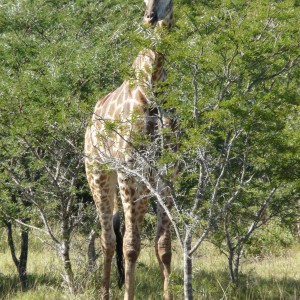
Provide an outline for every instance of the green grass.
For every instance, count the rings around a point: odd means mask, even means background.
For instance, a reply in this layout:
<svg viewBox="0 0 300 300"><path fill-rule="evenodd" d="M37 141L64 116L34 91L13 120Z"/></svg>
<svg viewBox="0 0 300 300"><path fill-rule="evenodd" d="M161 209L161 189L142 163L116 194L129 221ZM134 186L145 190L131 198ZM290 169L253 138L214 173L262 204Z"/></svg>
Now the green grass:
<svg viewBox="0 0 300 300"><path fill-rule="evenodd" d="M285 251L281 256L270 255L261 259L249 258L243 261L241 267L241 282L239 288L234 288L230 283L228 274L226 257L222 255L211 244L204 244L194 259L194 299L238 299L247 300L300 299L300 246ZM62 266L54 250L43 245L37 240L31 239L31 249L28 261L29 287L25 292L20 292L16 271L10 256L9 250L3 238L0 249L0 298L4 300L13 299L19 300L66 299L72 299L85 300L98 298L99 282L101 274L101 269L88 277L84 267L84 259L80 258L84 252L83 242L78 238L74 245L75 251L79 251L80 256L73 254L73 266L75 270L77 281L82 290L76 297L69 294L62 281ZM143 249L138 262L136 280L136 299L162 299L162 289L158 265L156 261L154 250L150 242L144 241ZM175 299L183 299L183 277L180 253L176 248L173 255L171 286ZM115 270L113 270L111 295L113 299L122 299L123 290L119 290L116 284Z"/></svg>

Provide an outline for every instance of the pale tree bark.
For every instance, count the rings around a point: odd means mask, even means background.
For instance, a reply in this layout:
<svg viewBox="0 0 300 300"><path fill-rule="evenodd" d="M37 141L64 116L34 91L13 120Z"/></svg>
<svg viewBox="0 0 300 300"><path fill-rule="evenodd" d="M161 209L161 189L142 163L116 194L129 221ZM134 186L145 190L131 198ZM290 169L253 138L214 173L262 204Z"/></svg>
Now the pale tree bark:
<svg viewBox="0 0 300 300"><path fill-rule="evenodd" d="M60 247L60 251L61 257L63 261L64 267L64 279L68 286L69 291L71 294L75 294L76 292L76 287L75 283L73 269L72 271L72 266L69 253L70 245L69 246L69 242L67 239L63 241Z"/></svg>
<svg viewBox="0 0 300 300"><path fill-rule="evenodd" d="M65 212L64 214L65 218L63 218L62 223L62 240L59 247L60 249L61 258L62 258L64 266L64 278L68 286L69 291L72 295L76 293L76 286L74 278L74 275L70 258L70 235L72 228L70 228L69 219Z"/></svg>
<svg viewBox="0 0 300 300"><path fill-rule="evenodd" d="M188 228L186 234L184 242L183 259L184 279L184 299L187 300L192 300L193 298L193 293L192 282L193 278L192 273L192 256L190 253L192 242L192 235L191 228Z"/></svg>

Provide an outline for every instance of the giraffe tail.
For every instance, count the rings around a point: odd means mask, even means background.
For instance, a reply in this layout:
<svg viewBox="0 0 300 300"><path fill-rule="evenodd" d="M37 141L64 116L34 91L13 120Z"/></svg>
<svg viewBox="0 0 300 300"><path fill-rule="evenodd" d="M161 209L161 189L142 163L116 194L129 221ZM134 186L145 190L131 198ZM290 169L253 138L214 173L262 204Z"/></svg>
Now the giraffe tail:
<svg viewBox="0 0 300 300"><path fill-rule="evenodd" d="M118 274L118 285L120 289L123 285L125 280L125 274L123 260L123 236L121 232L121 222L120 213L117 211L113 216L113 224L114 230L116 237L116 258Z"/></svg>

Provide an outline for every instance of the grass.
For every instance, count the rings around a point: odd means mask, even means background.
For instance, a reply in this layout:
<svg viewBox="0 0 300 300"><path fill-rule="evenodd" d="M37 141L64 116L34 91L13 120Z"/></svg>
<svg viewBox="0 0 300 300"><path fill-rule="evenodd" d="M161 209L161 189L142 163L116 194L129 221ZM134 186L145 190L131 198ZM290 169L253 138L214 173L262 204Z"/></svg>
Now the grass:
<svg viewBox="0 0 300 300"><path fill-rule="evenodd" d="M222 255L211 244L204 244L194 259L194 279L193 286L195 299L231 299L254 300L258 299L265 300L287 299L292 300L300 299L300 247L298 246L287 250L280 255L269 255L261 260L251 257L243 261L241 267L241 282L239 288L234 288L230 283L228 274L226 257ZM82 292L75 296L70 295L62 281L62 268L61 263L56 254L51 248L47 247L32 237L28 262L29 288L24 292L19 292L19 285L15 267L10 256L9 250L2 235L0 246L0 299L7 300L40 300L44 299L51 300L68 299L85 300L98 299L99 281L101 274L100 270L88 277L84 267L84 256L73 253L73 266L77 277L77 281L82 288ZM158 265L156 261L154 250L149 241L144 241L143 249L138 262L136 280L136 299L162 299L162 289ZM171 278L171 286L175 299L183 299L183 277L180 253L175 247L172 265L173 272ZM112 279L112 299L122 299L123 291L118 289L114 269ZM82 238L78 237L73 246L80 253L84 253Z"/></svg>

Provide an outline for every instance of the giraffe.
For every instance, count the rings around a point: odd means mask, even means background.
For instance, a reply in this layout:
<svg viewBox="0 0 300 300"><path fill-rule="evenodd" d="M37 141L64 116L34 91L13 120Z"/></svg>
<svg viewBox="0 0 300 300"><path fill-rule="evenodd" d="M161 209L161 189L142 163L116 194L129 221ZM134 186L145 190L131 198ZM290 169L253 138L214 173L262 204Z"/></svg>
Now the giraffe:
<svg viewBox="0 0 300 300"><path fill-rule="evenodd" d="M148 204L147 189L134 177L124 173L121 167L115 167L116 162L129 168L134 166L132 151L131 140L134 132L143 132L151 134L157 126L158 118L149 107L151 100L148 95L149 88L155 83L166 80L166 73L163 63L163 56L153 51L148 49L140 52L134 62L133 67L135 74L132 81L125 80L121 86L98 101L95 107L91 125L87 129L85 137L85 157L87 178L96 205L102 228L101 240L104 262L104 266L102 282L102 299L109 299L109 291L111 264L116 245L116 239L113 229L113 216L115 212L117 197L116 192L118 187L123 207L125 222L125 231L123 243L123 251L125 259L125 290L124 299L134 299L134 277L136 261L140 252L140 230ZM164 291L164 299L173 299L169 291L168 282L171 270L171 241L170 228L171 222L162 207L158 205L157 212L158 216L156 240L156 255L161 269ZM115 126L116 123L120 125L122 134L116 134L115 130L109 131L108 126ZM170 199L165 196L166 202L171 206Z"/></svg>
<svg viewBox="0 0 300 300"><path fill-rule="evenodd" d="M140 130L150 134L158 124L157 118L148 108L151 101L147 91L157 82L166 80L166 72L163 66L163 56L151 50L145 50L140 52L134 62L135 77L131 82L126 81L118 88L98 101L95 107L91 125L87 128L85 138L85 161L87 178L96 205L102 228L101 241L104 260L104 266L102 282L102 299L109 299L109 292L111 264L116 245L116 236L113 229L115 225L114 217L117 213L117 186L121 197L125 220L125 230L123 248L125 259L125 286L124 299L130 300L134 298L134 277L136 261L139 255L141 246L140 237L141 227L148 204L147 189L133 177L125 174L121 168L113 169L106 167L113 161L120 161L130 167L133 163L131 156L131 133ZM156 256L160 266L165 300L172 300L172 295L169 290L169 278L171 271L171 238L170 229L171 223L163 208L158 203L157 212L157 229L155 241L155 248ZM143 23L154 26L171 28L173 24L173 0L144 0L146 7ZM116 122L120 123L129 121L129 126L119 135L106 132L106 124ZM168 207L173 206L170 197L166 194L164 198ZM133 120L136 113L143 117L140 121ZM170 127L170 120L164 118Z"/></svg>

